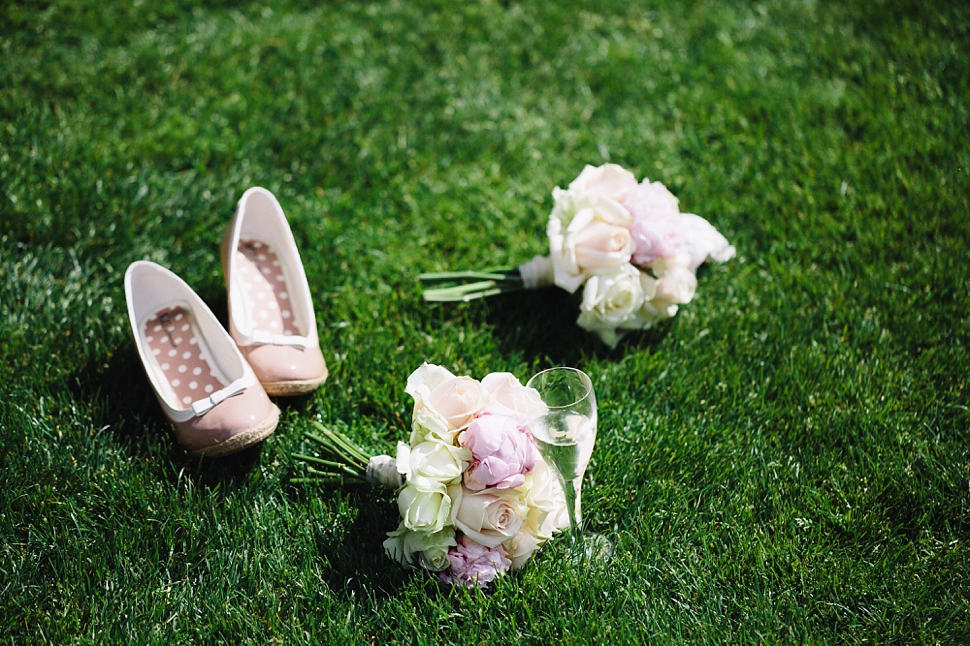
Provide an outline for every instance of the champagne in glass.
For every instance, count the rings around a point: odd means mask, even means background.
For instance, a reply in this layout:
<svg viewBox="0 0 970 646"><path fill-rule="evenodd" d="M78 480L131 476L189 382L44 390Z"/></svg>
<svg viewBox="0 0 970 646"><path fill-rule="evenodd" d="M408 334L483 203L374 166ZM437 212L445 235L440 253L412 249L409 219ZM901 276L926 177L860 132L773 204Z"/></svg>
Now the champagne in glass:
<svg viewBox="0 0 970 646"><path fill-rule="evenodd" d="M532 427L533 436L542 455L559 477L571 509L575 509L575 525L581 524L581 482L590 459L595 438L596 419L594 414L593 419L578 413L552 412L535 421ZM571 503L569 494L574 492L575 501Z"/></svg>
<svg viewBox="0 0 970 646"><path fill-rule="evenodd" d="M543 457L557 475L564 493L573 543L582 544L582 533L580 525L580 496L582 479L591 455L596 433L596 402L591 381L585 373L573 368L553 368L539 373L528 382L527 387L535 389L548 411L532 423L532 434Z"/></svg>

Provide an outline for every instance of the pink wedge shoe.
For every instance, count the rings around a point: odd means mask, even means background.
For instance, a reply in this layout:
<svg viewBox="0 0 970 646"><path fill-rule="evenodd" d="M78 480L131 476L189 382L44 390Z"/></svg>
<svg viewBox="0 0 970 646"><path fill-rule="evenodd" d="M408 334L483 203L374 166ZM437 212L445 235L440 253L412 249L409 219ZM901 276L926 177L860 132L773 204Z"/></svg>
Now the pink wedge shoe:
<svg viewBox="0 0 970 646"><path fill-rule="evenodd" d="M280 411L270 400L250 367L232 340L210 310L188 285L172 272L152 262L138 261L130 265L125 276L125 288L129 317L137 348L149 381L166 416L173 425L178 442L191 452L213 457L229 455L259 442L276 430Z"/></svg>
<svg viewBox="0 0 970 646"><path fill-rule="evenodd" d="M230 335L250 364L266 392L275 396L297 395L313 391L326 380L328 373L319 345L315 317L308 283L293 236L279 203L273 194L263 188L255 187L247 190L239 200L236 213L222 241L222 259L228 295Z"/></svg>

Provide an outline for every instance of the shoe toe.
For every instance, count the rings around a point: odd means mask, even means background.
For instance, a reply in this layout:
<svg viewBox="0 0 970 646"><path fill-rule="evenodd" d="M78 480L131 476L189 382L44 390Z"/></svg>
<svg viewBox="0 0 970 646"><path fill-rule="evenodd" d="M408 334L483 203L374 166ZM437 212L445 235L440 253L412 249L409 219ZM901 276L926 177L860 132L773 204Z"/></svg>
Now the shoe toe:
<svg viewBox="0 0 970 646"><path fill-rule="evenodd" d="M263 388L257 385L247 389L237 396L227 398L203 415L192 418L185 422L174 424L178 441L190 451L212 456L223 455L240 450L263 439L274 431L278 421L279 411L269 398Z"/></svg>
<svg viewBox="0 0 970 646"><path fill-rule="evenodd" d="M324 381L327 375L326 363L318 346L307 348L267 345L260 345L242 349L257 378L270 394L274 394L274 385L288 384L306 386L303 392L310 391Z"/></svg>

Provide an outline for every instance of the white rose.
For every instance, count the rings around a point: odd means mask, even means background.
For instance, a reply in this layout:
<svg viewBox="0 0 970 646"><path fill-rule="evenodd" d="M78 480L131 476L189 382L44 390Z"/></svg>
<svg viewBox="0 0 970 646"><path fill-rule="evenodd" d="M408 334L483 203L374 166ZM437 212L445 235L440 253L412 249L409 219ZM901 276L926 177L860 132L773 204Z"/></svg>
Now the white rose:
<svg viewBox="0 0 970 646"><path fill-rule="evenodd" d="M635 247L631 232L632 216L617 200L571 190L564 191L556 187L553 192L554 205L547 227L547 232L556 285L572 293L594 272L629 263Z"/></svg>
<svg viewBox="0 0 970 646"><path fill-rule="evenodd" d="M406 566L414 566L413 553L408 551L406 547L407 536L410 532L402 521L396 530L387 533L387 538L382 544L388 557Z"/></svg>
<svg viewBox="0 0 970 646"><path fill-rule="evenodd" d="M687 268L676 266L668 266L663 258L653 261L652 266L663 274L661 278L655 278L641 271L641 284L644 294L644 301L642 306L617 327L617 338L627 331L648 329L660 321L671 318L677 314L679 308L678 303L688 303L693 297L696 291L696 276Z"/></svg>
<svg viewBox="0 0 970 646"><path fill-rule="evenodd" d="M430 546L418 552L418 560L421 567L427 570L435 572L443 571L450 567L449 548L457 545L454 537L455 533L453 529L449 528L443 530L430 536L436 537L447 533L451 542L448 544L439 544Z"/></svg>
<svg viewBox="0 0 970 646"><path fill-rule="evenodd" d="M448 485L460 479L465 468L472 459L471 451L466 448L437 441L424 441L412 447L399 442L396 459L397 469L404 477L409 486L425 492L444 491Z"/></svg>
<svg viewBox="0 0 970 646"><path fill-rule="evenodd" d="M530 527L534 527L535 534L543 539L548 539L557 531L569 526L565 497L558 477L543 459L538 459L521 490L525 492L523 500L531 509L539 510L543 512L530 519L529 523ZM582 463L580 470L585 471L587 465Z"/></svg>
<svg viewBox="0 0 970 646"><path fill-rule="evenodd" d="M436 412L428 407L414 408L412 415L412 428L409 440L410 444L417 444L424 441L435 440L453 444L460 430L450 428L448 421Z"/></svg>
<svg viewBox="0 0 970 646"><path fill-rule="evenodd" d="M509 490L486 489L479 492L472 492L459 484L448 487L448 494L453 500L451 520L454 525L472 540L487 547L497 547L517 534L528 511L527 507L518 499L518 493L504 493Z"/></svg>
<svg viewBox="0 0 970 646"><path fill-rule="evenodd" d="M557 531L569 526L564 495L558 478L542 459L538 459L533 469L526 477L526 483L517 489L522 495L522 502L528 507L528 513L518 533L503 545L506 550L514 568L519 568L527 562L535 551Z"/></svg>
<svg viewBox="0 0 970 646"><path fill-rule="evenodd" d="M618 327L618 336L628 331L649 329L659 321L670 318L676 314L678 305L666 305L658 301L655 305L652 299L656 299L658 280L645 272L640 272L640 281L644 296L643 305L622 323Z"/></svg>
<svg viewBox="0 0 970 646"><path fill-rule="evenodd" d="M511 568L516 569L521 568L529 561L536 550L547 540L538 536L535 532L533 527L524 524L517 534L503 545L507 555L511 562ZM538 511L530 510L529 517L535 515Z"/></svg>
<svg viewBox="0 0 970 646"><path fill-rule="evenodd" d="M477 381L469 377L457 377L442 367L425 363L410 375L405 389L414 399L413 421L417 428L413 431L419 435L423 432L439 433L442 426L450 432L464 428L476 414L480 412L488 402L488 395ZM453 441L453 437L439 439Z"/></svg>
<svg viewBox="0 0 970 646"><path fill-rule="evenodd" d="M442 491L432 492L422 491L414 487L406 485L400 492L398 498L398 506L404 525L409 529L416 532L432 533L440 531L448 524L451 516L452 502L448 494Z"/></svg>
<svg viewBox="0 0 970 646"><path fill-rule="evenodd" d="M598 167L587 165L576 179L569 184L569 189L612 199L618 202L622 201L628 192L637 186L636 178L631 172L615 164L605 164Z"/></svg>
<svg viewBox="0 0 970 646"><path fill-rule="evenodd" d="M635 267L627 263L611 271L593 275L586 283L577 324L586 330L596 333L604 342L614 348L622 336L616 332L631 321L644 302L644 288L641 279L641 272Z"/></svg>
<svg viewBox="0 0 970 646"><path fill-rule="evenodd" d="M448 556L449 549L457 545L455 530L451 527L446 527L436 533L416 532L412 531L402 522L397 529L388 533L388 537L383 543L384 548L389 557L407 566L413 567L417 565L432 571L440 571L449 567L450 563Z"/></svg>
<svg viewBox="0 0 970 646"><path fill-rule="evenodd" d="M643 305L625 320L617 326L616 336L617 340L628 331L649 329L659 322L674 317L679 309L678 303L688 303L693 297L696 291L696 276L689 270L683 267L668 267L663 259L657 259L652 265L664 272L662 278L654 278L645 272L641 272L641 284L644 295Z"/></svg>
<svg viewBox="0 0 970 646"><path fill-rule="evenodd" d="M528 424L533 420L545 414L548 410L547 406L543 403L537 391L533 388L527 388L511 373L502 372L488 374L481 382L483 387L489 394L493 403L492 406L497 405L509 410L523 424Z"/></svg>
<svg viewBox="0 0 970 646"><path fill-rule="evenodd" d="M674 264L668 264L664 259L658 259L651 266L657 278L655 295L650 300L652 305L658 309L677 304L687 304L692 300L696 292L697 284L696 276L692 270L686 267Z"/></svg>
<svg viewBox="0 0 970 646"><path fill-rule="evenodd" d="M736 250L721 233L703 217L694 214L684 213L681 224L685 240L678 252L678 259L690 270L694 271L708 259L718 262L726 262L735 256Z"/></svg>

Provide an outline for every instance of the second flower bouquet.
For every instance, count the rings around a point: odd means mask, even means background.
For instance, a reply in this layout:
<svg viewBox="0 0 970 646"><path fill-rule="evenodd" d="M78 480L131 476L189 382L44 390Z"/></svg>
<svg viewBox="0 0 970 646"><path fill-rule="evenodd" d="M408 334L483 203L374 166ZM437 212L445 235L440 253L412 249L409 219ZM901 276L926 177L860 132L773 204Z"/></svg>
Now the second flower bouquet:
<svg viewBox="0 0 970 646"><path fill-rule="evenodd" d="M293 456L307 465L305 482L364 482L396 488L400 524L383 543L387 555L403 565L434 571L444 583L483 587L511 568L522 567L542 544L571 523L562 484L536 446L531 428L548 410L535 390L524 386L511 373L491 373L480 381L466 376L456 376L441 366L424 364L409 376L406 389L414 401L409 442L398 442L396 456L367 456L344 437L317 424L318 431L306 434L328 458L300 454ZM581 471L589 461L592 446L581 457Z"/></svg>
<svg viewBox="0 0 970 646"><path fill-rule="evenodd" d="M424 298L430 302L467 301L506 292L555 285L571 293L584 288L577 323L613 348L630 331L647 329L677 313L679 305L691 302L697 289L696 269L706 261L724 262L735 256L735 249L709 222L697 215L680 212L678 199L660 182L638 182L632 173L613 163L597 167L587 166L565 191L557 186L553 191L554 206L547 222L550 256L537 256L517 268L493 271L464 271L425 273L418 278L425 284Z"/></svg>

